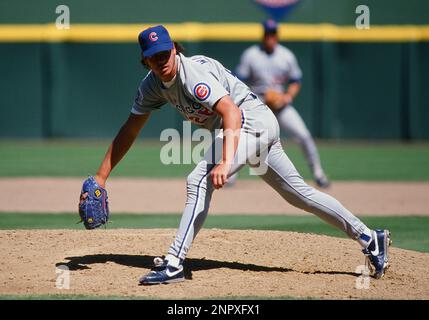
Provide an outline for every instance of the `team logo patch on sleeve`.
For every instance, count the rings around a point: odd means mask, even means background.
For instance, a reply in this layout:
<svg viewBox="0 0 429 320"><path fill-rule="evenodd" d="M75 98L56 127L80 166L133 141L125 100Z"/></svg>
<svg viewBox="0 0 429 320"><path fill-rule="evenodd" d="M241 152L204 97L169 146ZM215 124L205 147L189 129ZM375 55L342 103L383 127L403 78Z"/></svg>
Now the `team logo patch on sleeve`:
<svg viewBox="0 0 429 320"><path fill-rule="evenodd" d="M211 92L211 90L209 86L205 83L201 83L203 82L196 84L193 91L195 96L198 100L202 101L206 100L209 96Z"/></svg>

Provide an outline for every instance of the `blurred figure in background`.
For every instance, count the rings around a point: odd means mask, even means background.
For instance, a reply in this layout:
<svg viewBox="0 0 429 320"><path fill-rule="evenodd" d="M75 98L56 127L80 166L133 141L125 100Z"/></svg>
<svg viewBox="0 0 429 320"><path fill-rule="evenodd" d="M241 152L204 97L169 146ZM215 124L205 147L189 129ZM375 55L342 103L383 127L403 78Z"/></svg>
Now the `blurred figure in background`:
<svg viewBox="0 0 429 320"><path fill-rule="evenodd" d="M294 54L287 48L278 43L278 24L273 20L268 20L263 23L264 32L262 43L258 45L256 44L245 50L242 55L236 71L237 76L243 81L250 86L251 90L259 96L272 110L276 116L281 129L293 138L301 147L304 153L309 166L313 175L314 180L318 187L327 188L330 183L322 167L318 151L314 141L302 118L292 105L294 99L298 94L301 88L302 73ZM229 184L231 185L235 182L237 175L229 178Z"/></svg>

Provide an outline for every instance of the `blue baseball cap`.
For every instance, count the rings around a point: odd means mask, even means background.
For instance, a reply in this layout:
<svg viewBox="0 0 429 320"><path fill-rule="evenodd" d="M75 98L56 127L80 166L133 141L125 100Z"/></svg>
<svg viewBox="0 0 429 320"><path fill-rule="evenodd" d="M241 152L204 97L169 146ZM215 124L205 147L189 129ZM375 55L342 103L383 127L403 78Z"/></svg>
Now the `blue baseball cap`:
<svg viewBox="0 0 429 320"><path fill-rule="evenodd" d="M173 49L174 45L167 30L164 26L160 25L152 27L146 29L140 33L138 38L142 53L144 57L149 57L154 55L159 52Z"/></svg>
<svg viewBox="0 0 429 320"><path fill-rule="evenodd" d="M270 19L263 22L264 33L266 34L269 33L274 34L272 33L277 33L278 26L276 21L272 19Z"/></svg>

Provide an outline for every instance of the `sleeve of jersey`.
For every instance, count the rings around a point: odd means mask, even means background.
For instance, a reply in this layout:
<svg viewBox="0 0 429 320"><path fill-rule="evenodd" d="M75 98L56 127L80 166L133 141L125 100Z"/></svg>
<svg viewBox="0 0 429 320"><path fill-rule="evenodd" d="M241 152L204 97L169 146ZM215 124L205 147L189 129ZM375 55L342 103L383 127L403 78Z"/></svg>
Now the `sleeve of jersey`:
<svg viewBox="0 0 429 320"><path fill-rule="evenodd" d="M153 89L151 89L145 78L142 82L138 89L133 105L131 109L131 113L137 115L142 115L151 112L155 110L159 110L166 102L163 98L157 95L156 94Z"/></svg>
<svg viewBox="0 0 429 320"><path fill-rule="evenodd" d="M192 86L188 88L195 101L200 103L206 108L213 111L213 108L217 101L223 97L230 94L221 84L211 73L207 72L201 77L202 81L197 81L191 82Z"/></svg>
<svg viewBox="0 0 429 320"><path fill-rule="evenodd" d="M241 57L240 62L236 69L236 75L240 80L245 81L250 77L250 66L249 55L246 51Z"/></svg>
<svg viewBox="0 0 429 320"><path fill-rule="evenodd" d="M298 82L300 82L302 78L302 72L298 64L296 57L292 54L291 55L290 62L290 66L289 83Z"/></svg>

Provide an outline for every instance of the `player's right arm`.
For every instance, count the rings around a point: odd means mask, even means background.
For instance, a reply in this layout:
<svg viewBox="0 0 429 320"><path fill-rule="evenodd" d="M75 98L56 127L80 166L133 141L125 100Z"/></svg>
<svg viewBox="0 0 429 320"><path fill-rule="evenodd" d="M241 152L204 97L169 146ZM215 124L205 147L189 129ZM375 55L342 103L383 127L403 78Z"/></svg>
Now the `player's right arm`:
<svg viewBox="0 0 429 320"><path fill-rule="evenodd" d="M289 70L287 75L288 83L287 90L284 94L284 98L285 104L290 104L298 94L301 88L302 78L302 72L297 60L294 54L290 50L286 49L285 54L285 59L289 66L288 70Z"/></svg>
<svg viewBox="0 0 429 320"><path fill-rule="evenodd" d="M240 80L244 82L248 82L251 76L251 64L252 60L251 53L251 48L249 48L244 51L240 58L240 61L238 66L236 67L235 74Z"/></svg>
<svg viewBox="0 0 429 320"><path fill-rule="evenodd" d="M103 187L105 187L105 183L111 172L128 151L134 142L149 118L152 111L160 108L166 102L164 98L160 97L156 90L156 85L154 85L154 78L150 72L143 80L139 86L135 100L128 118L121 128L111 144L95 176L97 183Z"/></svg>
<svg viewBox="0 0 429 320"><path fill-rule="evenodd" d="M128 151L134 142L150 116L150 112L139 116L131 113L127 120L123 125L109 147L103 160L95 176L95 180L100 186L105 187L105 183L111 172Z"/></svg>

